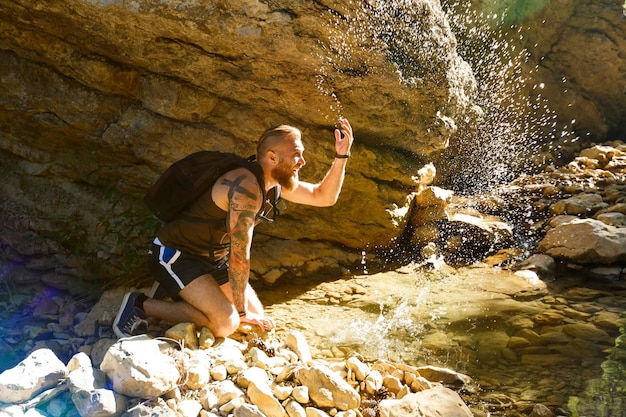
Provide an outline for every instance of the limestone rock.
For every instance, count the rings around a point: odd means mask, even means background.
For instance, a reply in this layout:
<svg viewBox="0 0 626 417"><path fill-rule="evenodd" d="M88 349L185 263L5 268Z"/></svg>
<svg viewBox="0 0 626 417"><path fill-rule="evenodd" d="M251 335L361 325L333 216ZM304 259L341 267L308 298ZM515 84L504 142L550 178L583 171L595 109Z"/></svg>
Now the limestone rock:
<svg viewBox="0 0 626 417"><path fill-rule="evenodd" d="M101 388L93 390L81 390L77 391L72 394L72 400L81 417L103 417L120 415L126 411L128 402L125 396L108 389Z"/></svg>
<svg viewBox="0 0 626 417"><path fill-rule="evenodd" d="M556 266L555 260L551 257L547 255L541 254L533 254L524 261L517 265L516 268L523 269L527 269L536 272L538 276L542 279L546 280L550 280L554 279Z"/></svg>
<svg viewBox="0 0 626 417"><path fill-rule="evenodd" d="M296 353L301 361L305 363L309 363L312 361L312 357L310 349L308 343L301 332L295 331L287 335L285 343L290 349Z"/></svg>
<svg viewBox="0 0 626 417"><path fill-rule="evenodd" d="M420 375L424 377L428 380L432 382L439 382L452 385L459 385L468 384L471 382L471 378L468 376L445 368L433 366L423 366L416 369Z"/></svg>
<svg viewBox="0 0 626 417"><path fill-rule="evenodd" d="M256 382L258 381L252 381L248 387L247 393L254 405L256 405L263 414L268 416L287 417L287 413L279 401L274 395L269 385L264 381Z"/></svg>
<svg viewBox="0 0 626 417"><path fill-rule="evenodd" d="M587 215L592 214L604 208L608 208L608 204L604 202L601 195L592 193L590 194L580 194L564 200L561 200L550 207L550 212L557 215Z"/></svg>
<svg viewBox="0 0 626 417"><path fill-rule="evenodd" d="M285 405L285 409L290 417L306 417L306 411L304 407L295 400L287 400L286 404Z"/></svg>
<svg viewBox="0 0 626 417"><path fill-rule="evenodd" d="M556 227L548 231L545 237L538 245L539 250L546 254L556 258L565 259L578 263L603 263L608 264L626 261L626 228L617 228L593 219L579 219Z"/></svg>
<svg viewBox="0 0 626 417"><path fill-rule="evenodd" d="M186 369L187 373L186 386L192 389L198 389L209 383L211 379L211 375L210 373L212 365L211 359L207 353L201 350L186 350L189 360Z"/></svg>
<svg viewBox="0 0 626 417"><path fill-rule="evenodd" d="M296 372L296 379L303 385L308 387L310 397L313 403L320 407L336 408L340 410L346 410L359 407L360 399L359 394L345 381L335 374L327 367L320 364L313 364L312 366L300 368Z"/></svg>
<svg viewBox="0 0 626 417"><path fill-rule="evenodd" d="M363 381L369 372L370 371L369 366L361 361L355 356L349 358L346 362L347 367L353 372L355 377L357 381Z"/></svg>
<svg viewBox="0 0 626 417"><path fill-rule="evenodd" d="M182 344L182 346L192 349L197 349L199 345L197 331L196 327L194 323L179 323L169 329L165 332L165 337L175 340Z"/></svg>
<svg viewBox="0 0 626 417"><path fill-rule="evenodd" d="M433 417L437 416L456 417L472 417L473 414L456 392L442 386L437 387L416 393L408 394L399 400L391 399L386 399L380 402L379 407L381 417Z"/></svg>
<svg viewBox="0 0 626 417"><path fill-rule="evenodd" d="M0 134L3 163L11 155L20 163L6 162L14 176L4 181L2 195L27 207L13 208L14 213L52 210L60 220L54 226L58 231L90 229L100 219L116 216L111 206L133 206L123 213L148 221L146 210L135 210L137 198L169 163L202 147L237 152L246 156L253 152L257 138L267 127L281 123L299 124L304 131L308 165L303 177L318 182L335 154L332 128L340 116L347 116L355 127L360 150L350 159L348 180L336 209L320 211L289 205L291 215L267 229L269 234L295 242L303 238L360 247L364 242L393 238L396 231L385 209L389 202L402 199L416 169L414 160L405 154L428 155L444 149L456 127L455 119L465 116L476 84L470 67L457 53L455 38L440 3L427 0L395 4L398 13L411 17L415 24L389 26L395 14L385 8L374 11L367 2L306 3L216 3L205 9L186 2L157 4L147 0L121 2L81 1L32 3L20 0L1 4L5 35L2 41L2 90L8 94L0 107L1 118L13 120ZM85 249L117 260L107 239L87 234ZM381 29L395 27L389 46L378 45ZM393 144L394 155L377 155L380 143ZM117 194L109 201L96 191L106 188ZM422 39L418 48L412 40L417 29ZM128 223L121 221L118 233L128 232ZM61 252L52 245L41 245L42 250ZM23 175L30 176L27 188L18 179ZM389 189L379 194L379 182ZM47 200L45 209L36 202ZM370 218L367 225L356 219ZM121 268L108 261L106 267ZM299 227L306 217L307 228Z"/></svg>
<svg viewBox="0 0 626 417"><path fill-rule="evenodd" d="M173 357L165 353L169 347L166 343L143 335L120 340L108 350L99 368L106 373L108 378L112 381L113 389L117 392L131 397L144 398L157 397L175 388L180 376L176 363Z"/></svg>
<svg viewBox="0 0 626 417"><path fill-rule="evenodd" d="M606 132L618 132L624 130L624 112L626 108L626 102L614 85L624 85L626 81L626 73L613 63L624 62L621 52L626 46L626 23L623 17L623 7L621 3L610 0L584 2L564 2L557 8L544 4L534 14L518 13L513 10L508 16L519 16L525 26L531 29L525 33L521 46L533 49L530 65L537 65L536 79L545 82L545 88L540 92L550 103L561 122L566 123L575 120L574 125L579 133L588 132L594 138L602 137ZM586 18L590 16L597 17L592 21ZM601 80L609 80L613 82L605 83Z"/></svg>
<svg viewBox="0 0 626 417"><path fill-rule="evenodd" d="M34 351L18 364L14 367L3 371L0 375L0 402L9 403L18 403L30 399L43 390L56 386L68 373L66 366L60 361L52 350L46 348L42 348Z"/></svg>

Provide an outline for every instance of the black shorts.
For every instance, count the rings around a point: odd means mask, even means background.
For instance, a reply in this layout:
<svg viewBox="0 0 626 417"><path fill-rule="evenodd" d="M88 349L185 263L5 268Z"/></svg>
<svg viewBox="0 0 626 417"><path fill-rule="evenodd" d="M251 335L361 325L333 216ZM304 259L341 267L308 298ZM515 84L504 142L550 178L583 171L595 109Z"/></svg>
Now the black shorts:
<svg viewBox="0 0 626 417"><path fill-rule="evenodd" d="M180 300L179 292L187 285L200 276L210 274L220 286L228 282L228 264L227 259L211 262L205 257L186 253L164 246L157 238L154 241L148 254L148 264L150 272L161 287L159 292L163 293L174 300Z"/></svg>

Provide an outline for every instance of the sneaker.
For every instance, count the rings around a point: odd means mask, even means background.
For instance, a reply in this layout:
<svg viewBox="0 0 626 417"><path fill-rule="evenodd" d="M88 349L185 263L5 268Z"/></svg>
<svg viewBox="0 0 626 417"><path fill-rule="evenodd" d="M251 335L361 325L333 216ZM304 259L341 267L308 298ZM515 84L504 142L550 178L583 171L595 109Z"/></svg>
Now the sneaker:
<svg viewBox="0 0 626 417"><path fill-rule="evenodd" d="M135 306L136 299L142 293L136 292L130 292L125 295L118 313L113 323L113 329L116 335L120 338L130 337L135 335L147 333L148 329L148 323L147 318L143 310Z"/></svg>

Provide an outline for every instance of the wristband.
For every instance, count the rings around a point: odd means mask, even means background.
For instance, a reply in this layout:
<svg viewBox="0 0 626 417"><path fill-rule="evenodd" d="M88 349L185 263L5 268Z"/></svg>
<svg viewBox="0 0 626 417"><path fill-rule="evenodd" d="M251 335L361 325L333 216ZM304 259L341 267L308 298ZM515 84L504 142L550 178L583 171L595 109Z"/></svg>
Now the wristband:
<svg viewBox="0 0 626 417"><path fill-rule="evenodd" d="M350 152L349 152L344 155L336 154L335 158L342 159L346 159L350 157Z"/></svg>
<svg viewBox="0 0 626 417"><path fill-rule="evenodd" d="M247 314L247 310L242 310L244 311L240 311L238 312L240 317L245 317Z"/></svg>

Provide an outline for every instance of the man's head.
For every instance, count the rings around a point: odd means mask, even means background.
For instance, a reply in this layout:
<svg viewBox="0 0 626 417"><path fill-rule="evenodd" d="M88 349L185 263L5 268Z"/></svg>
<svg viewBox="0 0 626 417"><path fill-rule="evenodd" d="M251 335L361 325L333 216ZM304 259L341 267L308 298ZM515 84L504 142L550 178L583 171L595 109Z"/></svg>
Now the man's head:
<svg viewBox="0 0 626 417"><path fill-rule="evenodd" d="M298 180L298 171L306 163L303 156L304 149L301 139L301 131L293 126L281 125L267 130L262 134L257 146L257 157L262 164L266 164L271 168L270 172L273 180L287 190L292 190L295 186Z"/></svg>

